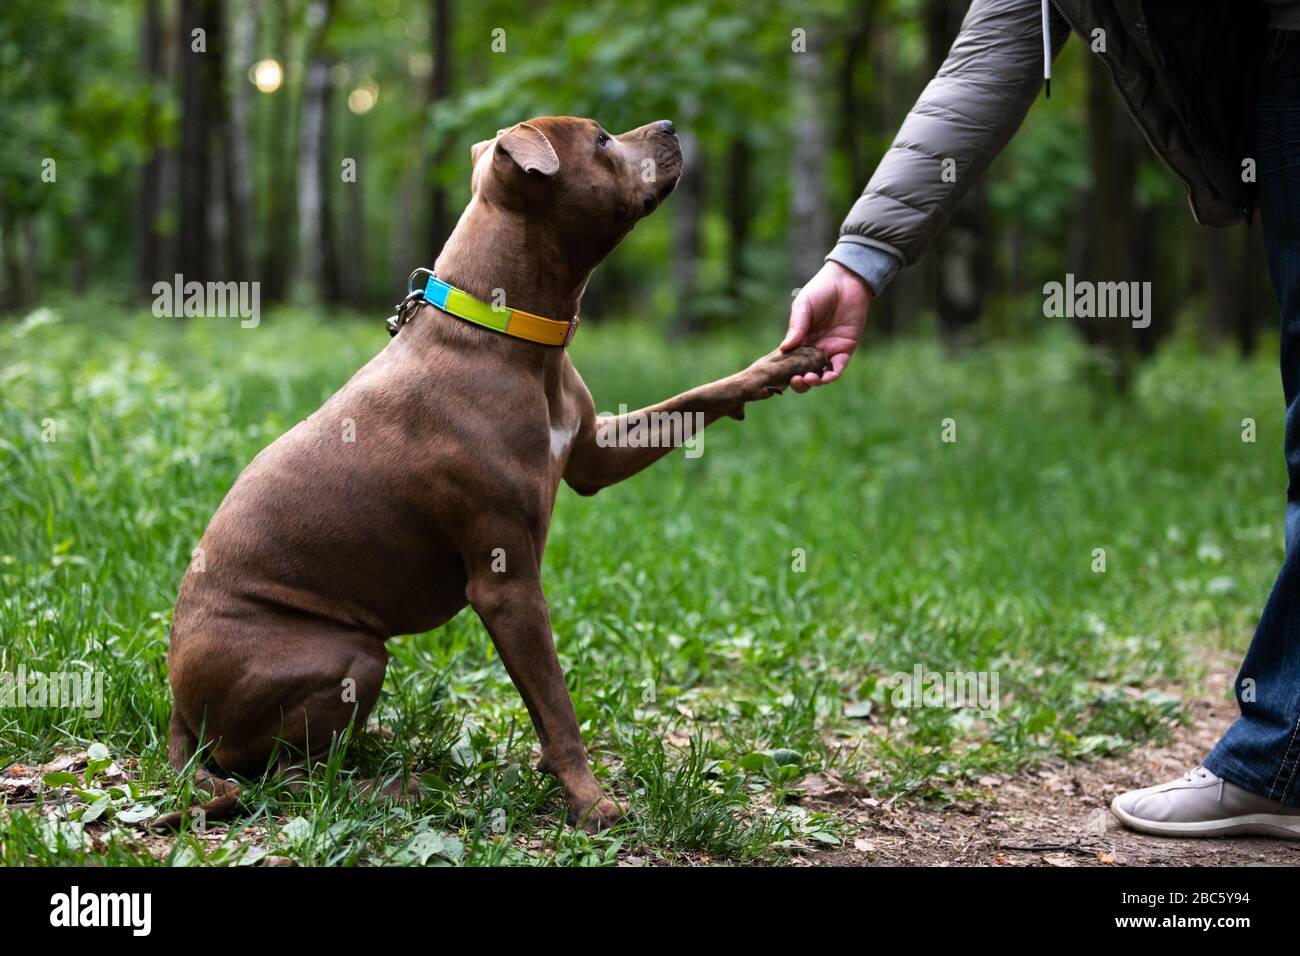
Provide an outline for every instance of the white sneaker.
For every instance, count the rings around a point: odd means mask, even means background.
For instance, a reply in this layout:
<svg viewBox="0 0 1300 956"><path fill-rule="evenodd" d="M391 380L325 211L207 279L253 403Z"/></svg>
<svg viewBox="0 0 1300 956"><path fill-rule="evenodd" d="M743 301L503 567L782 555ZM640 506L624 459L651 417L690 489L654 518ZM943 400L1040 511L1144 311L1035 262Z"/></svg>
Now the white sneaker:
<svg viewBox="0 0 1300 956"><path fill-rule="evenodd" d="M1128 792L1115 797L1110 809L1126 827L1149 834L1180 837L1261 836L1300 839L1300 809L1254 794L1219 777L1201 766L1177 780L1165 784Z"/></svg>

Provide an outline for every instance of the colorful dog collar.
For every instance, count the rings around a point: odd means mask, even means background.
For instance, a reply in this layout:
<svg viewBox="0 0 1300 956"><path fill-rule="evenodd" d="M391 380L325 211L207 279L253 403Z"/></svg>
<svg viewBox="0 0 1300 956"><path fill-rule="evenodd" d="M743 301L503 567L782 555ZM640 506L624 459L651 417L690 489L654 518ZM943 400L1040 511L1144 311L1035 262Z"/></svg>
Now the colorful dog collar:
<svg viewBox="0 0 1300 956"><path fill-rule="evenodd" d="M421 268L413 271L408 281L408 295L399 307L396 315L389 319L389 330L393 334L409 321L415 305L421 300L465 321L517 338L552 347L566 347L572 339L578 324L577 315L569 322L545 318L522 310L496 306L478 299L435 277L430 270ZM416 278L426 278L423 287L418 287Z"/></svg>

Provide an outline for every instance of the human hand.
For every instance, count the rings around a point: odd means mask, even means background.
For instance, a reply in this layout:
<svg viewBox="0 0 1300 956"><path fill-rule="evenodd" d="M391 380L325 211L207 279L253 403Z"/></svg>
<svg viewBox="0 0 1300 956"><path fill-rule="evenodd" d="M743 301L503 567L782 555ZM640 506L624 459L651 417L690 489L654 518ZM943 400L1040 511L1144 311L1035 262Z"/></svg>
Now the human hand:
<svg viewBox="0 0 1300 956"><path fill-rule="evenodd" d="M828 384L840 377L858 344L873 295L868 284L855 273L833 261L827 261L819 271L801 290L792 305L787 333L779 348L784 352L806 343L820 348L830 360L831 368L820 373L812 372L794 376L789 383L796 392L804 392L815 386Z"/></svg>

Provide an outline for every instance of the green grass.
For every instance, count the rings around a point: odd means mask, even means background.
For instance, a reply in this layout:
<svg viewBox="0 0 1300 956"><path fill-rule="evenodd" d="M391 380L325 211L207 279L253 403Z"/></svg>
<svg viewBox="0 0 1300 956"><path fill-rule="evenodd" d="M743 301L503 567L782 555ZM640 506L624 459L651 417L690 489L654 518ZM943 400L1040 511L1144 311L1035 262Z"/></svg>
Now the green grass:
<svg viewBox="0 0 1300 956"><path fill-rule="evenodd" d="M480 623L467 611L437 632L393 640L388 683L375 716L391 735L363 734L300 793L262 781L248 788L240 819L223 841L182 836L162 861L238 863L243 845L315 865L399 862L609 864L622 852L651 862L690 859L778 862L791 852L849 837L834 815L807 812L793 799L805 774L830 768L878 796L962 800L984 773L1015 771L1048 757L1089 758L1162 735L1214 648L1243 648L1281 556L1281 402L1274 361L1195 356L1175 345L1143 370L1135 395L1100 399L1084 383L1085 355L1058 329L1029 345L992 347L954 360L932 346L906 343L862 352L841 384L804 396L784 395L707 431L702 458L673 457L590 500L562 490L546 553L545 584L559 648L598 777L637 814L619 830L592 838L564 827L557 785L532 770L536 737ZM105 709L97 719L72 709L0 708L0 767L98 743L138 772L137 791L79 784L104 805L91 825L25 809L0 810L4 862L152 862L116 814L140 802L170 809L188 784L165 765L167 627L178 584L206 522L238 472L258 450L311 411L387 340L382 325L275 314L251 331L225 320L164 321L86 311L0 324L0 672L93 670L105 675ZM738 369L776 340L777 328L671 347L648 328L587 324L571 351L601 410L643 404ZM894 708L886 679L919 664L928 671L996 671L1001 708L989 718L964 710ZM359 794L350 776L401 771L420 773L425 794L403 809ZM1245 417L1258 421L1257 443L1240 440ZM956 443L940 440L945 418L956 420ZM1095 548L1105 548L1106 572L1093 573Z"/></svg>

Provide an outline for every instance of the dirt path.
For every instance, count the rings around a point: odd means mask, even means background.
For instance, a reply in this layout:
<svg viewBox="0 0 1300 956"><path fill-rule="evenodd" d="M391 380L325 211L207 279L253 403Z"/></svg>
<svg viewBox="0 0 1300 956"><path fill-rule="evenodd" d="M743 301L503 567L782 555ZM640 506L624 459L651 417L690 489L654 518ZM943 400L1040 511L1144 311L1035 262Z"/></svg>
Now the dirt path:
<svg viewBox="0 0 1300 956"><path fill-rule="evenodd" d="M1187 704L1187 721L1164 746L1140 748L1124 756L1082 764L1053 766L985 788L987 800L966 800L947 808L933 808L901 801L895 805L845 794L829 795L823 806L851 820L846 846L801 857L795 865L933 865L938 866L1015 865L1023 866L1300 865L1300 841L1261 839L1169 839L1146 836L1123 829L1106 809L1116 793L1172 779L1197 766L1237 713L1228 691L1233 674L1227 670L1206 681L1206 698Z"/></svg>

